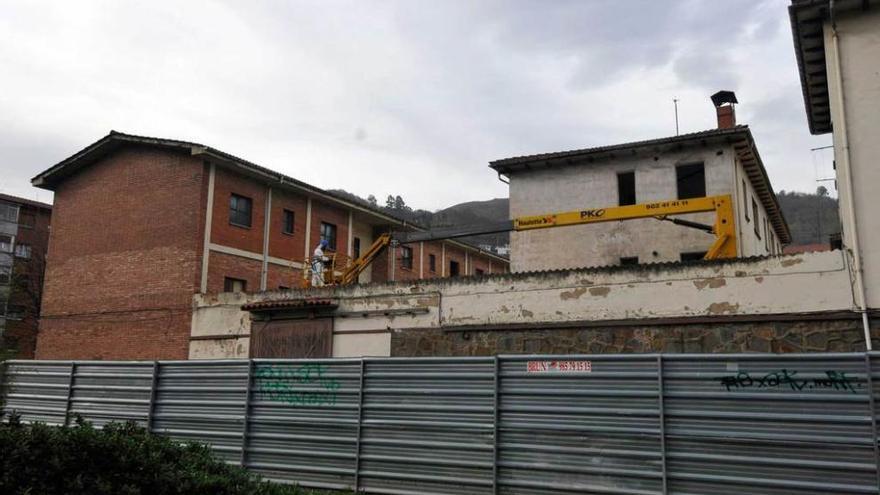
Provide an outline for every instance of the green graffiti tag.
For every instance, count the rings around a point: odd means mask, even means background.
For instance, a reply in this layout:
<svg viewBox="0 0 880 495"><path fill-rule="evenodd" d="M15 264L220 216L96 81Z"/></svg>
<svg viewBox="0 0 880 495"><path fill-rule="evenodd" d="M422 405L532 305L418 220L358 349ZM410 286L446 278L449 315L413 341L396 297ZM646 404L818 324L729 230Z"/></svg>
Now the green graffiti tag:
<svg viewBox="0 0 880 495"><path fill-rule="evenodd" d="M258 386L255 392L260 399L284 403L296 406L334 406L337 401L337 391L341 387L336 378L326 376L327 369L324 365L311 363L299 366L267 365L257 367L254 374Z"/></svg>

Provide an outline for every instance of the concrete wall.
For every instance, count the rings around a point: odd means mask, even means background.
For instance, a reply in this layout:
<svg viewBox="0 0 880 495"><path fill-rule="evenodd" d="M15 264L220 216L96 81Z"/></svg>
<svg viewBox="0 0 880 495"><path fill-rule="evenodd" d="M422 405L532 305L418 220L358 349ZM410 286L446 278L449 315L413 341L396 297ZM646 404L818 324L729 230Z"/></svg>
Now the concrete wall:
<svg viewBox="0 0 880 495"><path fill-rule="evenodd" d="M735 166L735 152L729 144L718 145L665 153L627 156L596 163L514 173L510 178L510 217L591 208L599 208L618 204L617 173L635 171L637 203L677 198L675 166L685 164L704 162L707 195L733 194L735 204L741 195L741 186L737 176L744 177L741 166ZM511 233L511 271L520 271L614 265L623 257L638 257L641 263L678 261L682 253L706 251L714 241L714 235L652 219L637 220ZM740 256L764 255L768 253L763 241L757 241L750 223L747 228L741 227ZM689 220L710 224L714 222L714 213L681 215ZM742 205L736 204L738 222L743 221ZM766 218L763 206L759 203L760 216ZM749 196L755 195L748 183Z"/></svg>
<svg viewBox="0 0 880 495"><path fill-rule="evenodd" d="M248 295L195 296L192 336L235 335L243 342L250 330L250 316L238 308L246 302L308 297L333 298L339 305L334 318L334 357L393 351L392 341L401 332L414 332L431 329L452 330L470 328L477 332L485 328L509 325L563 325L575 322L605 322L616 325L629 321L632 327L664 319L692 319L708 322L751 317L772 320L774 315L799 315L847 312L852 308L852 298L845 259L840 251L759 259L628 267L612 267L536 273L526 273L390 284L379 284L307 291L280 292ZM193 341L191 357L231 357L219 342L231 339Z"/></svg>
<svg viewBox="0 0 880 495"><path fill-rule="evenodd" d="M880 71L877 64L880 59L880 10L865 10L856 15L842 14L836 19L840 51L839 61L834 52L830 26L825 26L826 59L832 122L834 127L834 141L839 187L840 211L842 219L844 245L851 250L854 246L853 227L857 228L863 264L868 308L880 308L880 220L877 216L877 186L880 182L880 138ZM847 138L852 178L847 176L845 142ZM843 84L842 89L836 79L838 61ZM846 184L851 179L853 186L851 195Z"/></svg>

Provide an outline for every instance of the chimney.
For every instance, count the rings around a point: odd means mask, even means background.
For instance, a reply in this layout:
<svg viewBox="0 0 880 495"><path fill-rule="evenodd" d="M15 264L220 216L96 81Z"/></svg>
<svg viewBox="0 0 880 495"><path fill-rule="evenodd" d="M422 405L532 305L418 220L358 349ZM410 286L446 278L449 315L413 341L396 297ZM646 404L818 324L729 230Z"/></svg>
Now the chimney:
<svg viewBox="0 0 880 495"><path fill-rule="evenodd" d="M720 129L736 127L735 107L733 106L738 103L735 93L732 91L722 90L711 96L712 102L716 108L717 118L717 127Z"/></svg>

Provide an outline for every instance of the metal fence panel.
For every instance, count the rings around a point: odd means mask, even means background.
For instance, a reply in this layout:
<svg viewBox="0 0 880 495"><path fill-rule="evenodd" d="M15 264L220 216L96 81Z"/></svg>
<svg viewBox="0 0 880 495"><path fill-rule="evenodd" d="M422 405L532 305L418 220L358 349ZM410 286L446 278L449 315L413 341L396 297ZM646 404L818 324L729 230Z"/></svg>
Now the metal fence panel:
<svg viewBox="0 0 880 495"><path fill-rule="evenodd" d="M159 362L9 361L2 379L5 412L16 410L26 420L62 425L78 414L100 427L112 420L133 420L174 439L206 442L227 462L240 464L270 479L312 487L354 489L371 493L456 495L693 494L879 494L878 485L877 401L880 397L880 354L506 356L495 358L378 358L318 360L248 360Z"/></svg>

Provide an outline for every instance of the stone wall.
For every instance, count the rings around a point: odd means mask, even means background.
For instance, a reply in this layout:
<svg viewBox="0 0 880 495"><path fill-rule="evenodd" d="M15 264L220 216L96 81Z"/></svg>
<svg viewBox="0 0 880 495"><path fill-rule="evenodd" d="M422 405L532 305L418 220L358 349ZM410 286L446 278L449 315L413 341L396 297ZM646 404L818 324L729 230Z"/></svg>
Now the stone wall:
<svg viewBox="0 0 880 495"><path fill-rule="evenodd" d="M729 322L665 325L641 325L601 327L541 328L506 330L502 329L462 331L451 331L439 328L398 330L391 333L391 356L400 357L444 356L485 356L497 354L569 354L644 353L667 352L671 353L820 352L865 351L865 343L860 319L850 318L824 320L749 322ZM874 348L880 346L880 325L872 328Z"/></svg>

